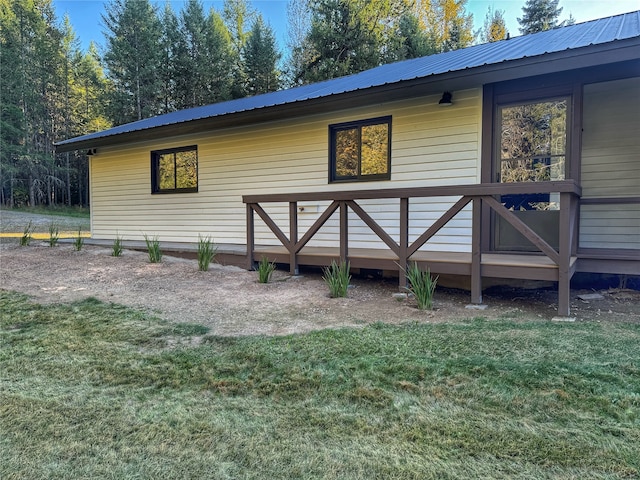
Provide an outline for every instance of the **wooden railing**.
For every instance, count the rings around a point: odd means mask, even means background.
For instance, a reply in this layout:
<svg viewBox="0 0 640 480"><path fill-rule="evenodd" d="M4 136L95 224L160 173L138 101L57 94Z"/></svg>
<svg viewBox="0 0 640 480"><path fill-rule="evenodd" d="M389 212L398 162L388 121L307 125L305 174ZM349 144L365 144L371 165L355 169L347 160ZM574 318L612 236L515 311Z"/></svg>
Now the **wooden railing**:
<svg viewBox="0 0 640 480"><path fill-rule="evenodd" d="M559 302L558 309L560 315L569 315L569 282L572 274L571 259L577 248L577 223L578 199L581 194L581 188L574 180L562 181L518 183L501 183L396 189L344 191L309 193L251 195L242 197L246 205L247 237L247 266L252 269L255 259L255 236L254 213L258 215L288 251L291 274L298 274L298 254L335 212L339 209L339 250L341 259L347 261L349 257L349 236L348 209L352 210L397 256L400 278L404 279L403 271L413 255L467 205L472 202L471 303L482 303L481 275L483 226L490 210L494 211L534 245L558 267ZM559 229L559 247L555 249L511 211L503 206L495 197L499 195L522 194L546 194L559 193L560 204ZM410 244L409 240L409 200L415 198L430 198L434 197L460 197L452 206ZM356 201L369 199L399 199L399 242L395 241ZM298 237L298 202L327 201L331 202L301 238ZM288 237L259 204L285 202L289 205L289 235Z"/></svg>

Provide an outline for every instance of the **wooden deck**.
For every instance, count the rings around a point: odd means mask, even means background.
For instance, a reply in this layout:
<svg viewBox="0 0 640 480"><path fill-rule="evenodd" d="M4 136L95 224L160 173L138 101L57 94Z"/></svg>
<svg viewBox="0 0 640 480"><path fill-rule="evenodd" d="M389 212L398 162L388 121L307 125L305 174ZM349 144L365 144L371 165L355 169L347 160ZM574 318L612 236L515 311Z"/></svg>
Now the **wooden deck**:
<svg viewBox="0 0 640 480"><path fill-rule="evenodd" d="M558 315L570 316L570 280L576 269L578 207L581 188L574 180L562 181L482 184L396 189L314 192L287 194L245 195L242 200L246 204L247 268L251 268L261 256L289 265L292 274L297 273L299 265L325 266L333 259L348 261L352 267L398 271L401 287L407 282L403 272L413 262L429 267L432 272L470 276L471 282L471 303L482 304L482 277L489 277L556 281L558 285ZM500 196L509 194L522 195L541 194L556 194L559 199L558 223L559 229L558 247L553 247L526 223L496 199ZM468 205L472 206L471 231L470 253L432 252L427 243ZM528 255L517 253L493 253L489 247L489 231L492 215L502 219L538 250L539 255ZM422 233L411 242L409 238L409 203L415 198L444 198L455 198L449 209L430 225L420 225ZM358 202L370 199L398 199L398 240L391 236ZM349 247L349 212L354 212L388 248L384 250L367 250ZM310 247L308 243L335 212L339 215L339 240L335 248ZM327 201L331 202L301 237L298 227L298 203L302 201ZM255 244L255 214L259 217L280 242L281 247L261 247ZM260 205L267 203L288 203L288 226L279 226Z"/></svg>

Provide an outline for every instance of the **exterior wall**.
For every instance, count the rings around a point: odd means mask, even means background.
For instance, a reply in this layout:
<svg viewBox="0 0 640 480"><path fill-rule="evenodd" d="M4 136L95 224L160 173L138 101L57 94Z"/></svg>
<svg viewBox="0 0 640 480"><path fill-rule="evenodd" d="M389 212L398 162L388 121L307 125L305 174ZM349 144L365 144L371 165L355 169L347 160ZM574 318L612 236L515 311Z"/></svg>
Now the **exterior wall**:
<svg viewBox="0 0 640 480"><path fill-rule="evenodd" d="M197 241L199 234L210 235L217 244L244 244L246 240L245 211L242 194L284 193L465 184L474 184L480 181L481 89L455 92L453 107L442 108L437 105L439 95L265 124L102 149L91 158L92 234L94 238L111 239L118 235L125 239L142 239L144 234L159 237L161 241ZM392 114L392 181L328 184L328 124L371 118ZM198 145L199 193L151 195L150 150ZM470 209L461 212L425 249L449 251L470 251ZM412 241L458 198L433 200L417 200L410 203ZM368 201L360 204L398 241L399 202ZM363 223L353 215L350 221L350 247L387 248ZM338 216L337 211L309 245L336 246L338 238ZM299 216L299 237L318 218L327 203L300 203L304 210ZM288 230L288 204L262 205L286 234ZM278 244L277 240L256 215L256 244Z"/></svg>
<svg viewBox="0 0 640 480"><path fill-rule="evenodd" d="M640 196L640 78L635 78L585 85L584 90L584 112L582 146L582 176L583 199L596 199ZM581 206L579 246L583 248L640 249L640 204L614 204Z"/></svg>

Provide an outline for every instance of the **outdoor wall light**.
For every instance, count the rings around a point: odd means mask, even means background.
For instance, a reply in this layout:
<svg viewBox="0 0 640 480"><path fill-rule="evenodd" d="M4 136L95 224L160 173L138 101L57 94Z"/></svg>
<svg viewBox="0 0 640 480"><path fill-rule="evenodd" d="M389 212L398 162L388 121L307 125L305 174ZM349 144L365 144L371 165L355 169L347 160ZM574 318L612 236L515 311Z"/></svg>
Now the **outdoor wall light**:
<svg viewBox="0 0 640 480"><path fill-rule="evenodd" d="M448 92L445 91L442 96L442 97L438 103L440 107L450 106L453 104L452 99L452 93Z"/></svg>
<svg viewBox="0 0 640 480"><path fill-rule="evenodd" d="M86 155L88 156L92 156L97 154L97 149L93 148L91 148L87 150Z"/></svg>

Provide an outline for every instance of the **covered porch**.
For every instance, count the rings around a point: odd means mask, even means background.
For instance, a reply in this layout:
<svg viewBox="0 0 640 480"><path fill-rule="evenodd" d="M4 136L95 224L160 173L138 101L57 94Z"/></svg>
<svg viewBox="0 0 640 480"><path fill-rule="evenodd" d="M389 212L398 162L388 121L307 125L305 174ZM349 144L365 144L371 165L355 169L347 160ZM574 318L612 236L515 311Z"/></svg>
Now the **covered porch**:
<svg viewBox="0 0 640 480"><path fill-rule="evenodd" d="M393 189L257 195L244 195L242 201L246 204L247 268L252 268L257 260L264 257L275 262L289 264L291 274L297 274L300 265L325 266L336 260L349 261L352 267L398 271L400 286L406 286L405 269L412 261L436 274L450 274L468 276L471 280L471 304L482 304L482 277L553 281L558 283L558 316L570 316L570 280L576 270L577 250L578 208L581 194L581 187L573 180L565 181L463 185ZM498 200L500 195L553 194L559 201L559 227L556 248ZM420 250L446 225L469 204L471 212L471 244L468 252ZM490 235L492 216L500 217L535 247L536 252L522 252L494 251L490 249ZM400 200L395 228L396 238L368 213L362 205L362 200ZM437 220L429 222L410 214L410 203L418 199L432 198L457 198ZM349 211L353 212L384 244L386 248L350 248ZM339 240L335 246L323 247L307 245L336 212L339 217ZM330 202L306 232L299 232L299 202ZM281 245L256 245L256 214L276 237ZM266 211L263 204L288 204L288 225L280 226ZM410 229L421 233L410 242Z"/></svg>

